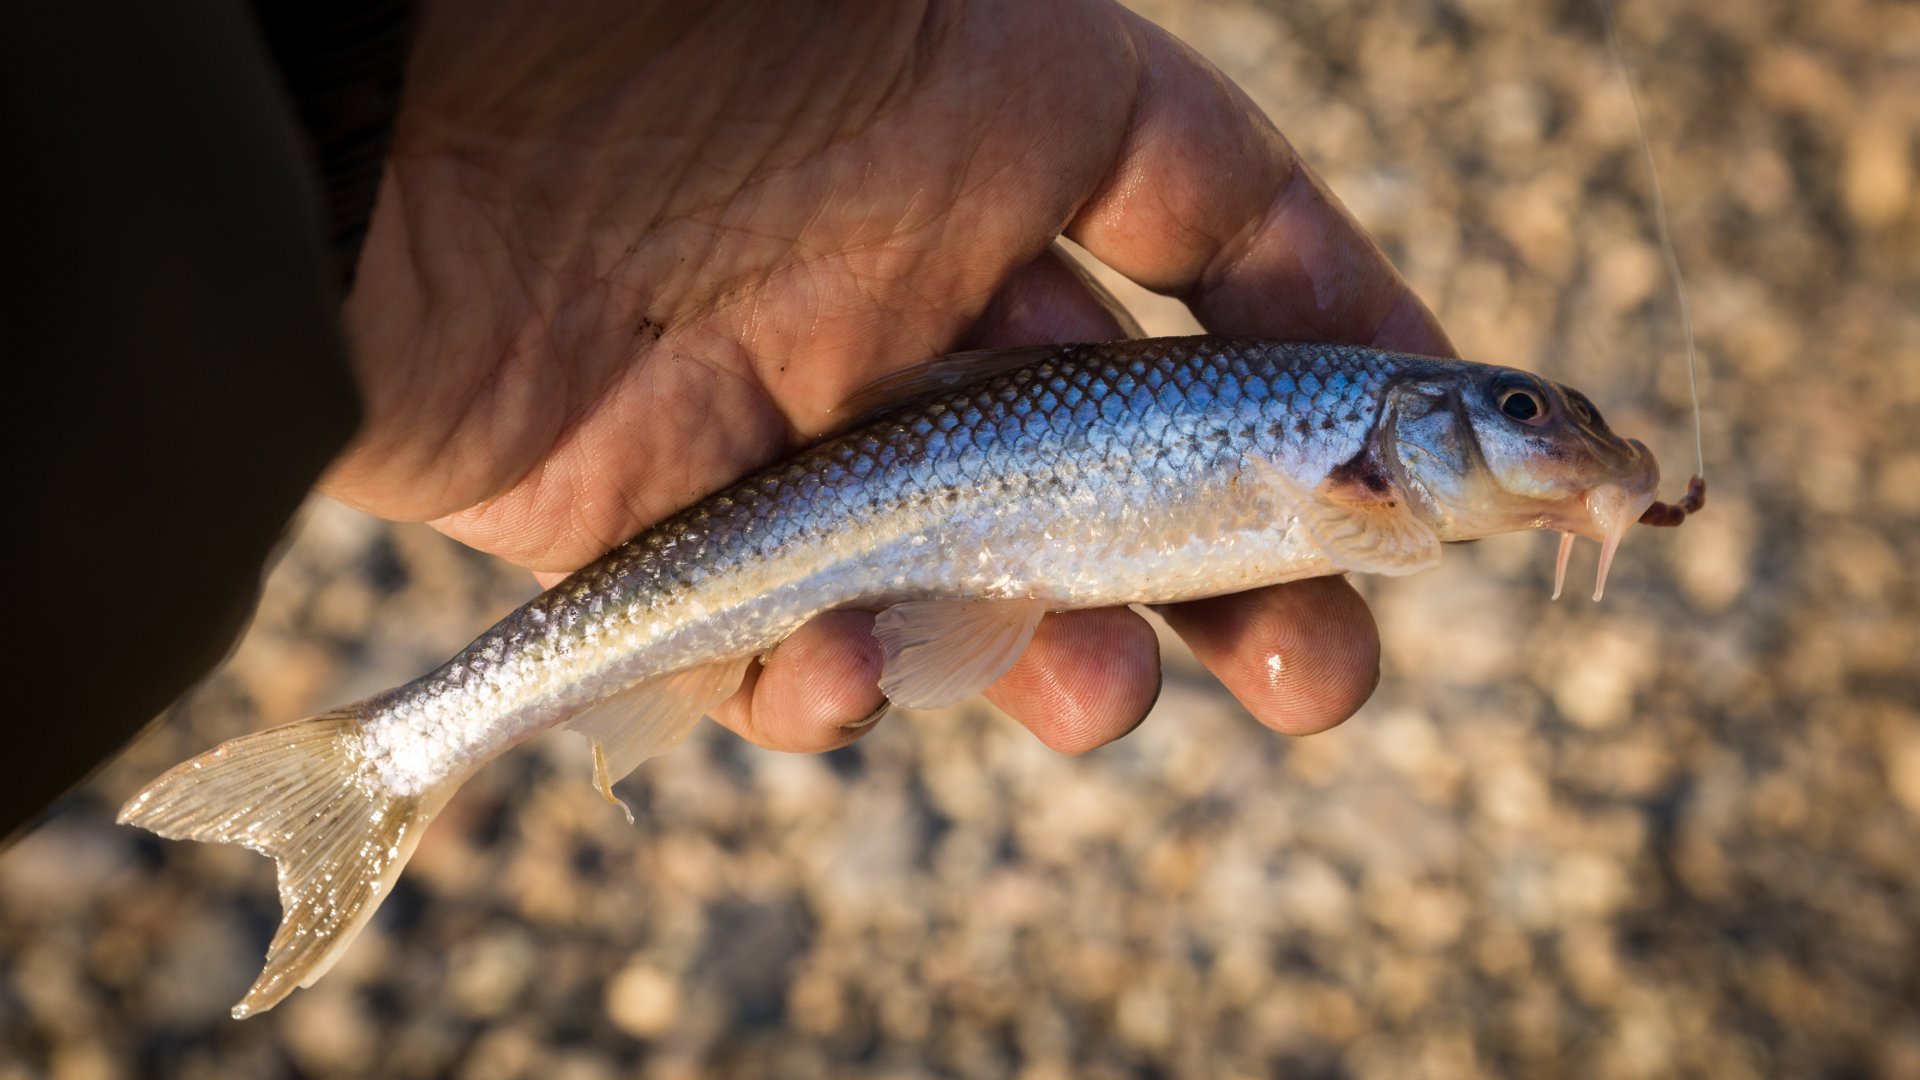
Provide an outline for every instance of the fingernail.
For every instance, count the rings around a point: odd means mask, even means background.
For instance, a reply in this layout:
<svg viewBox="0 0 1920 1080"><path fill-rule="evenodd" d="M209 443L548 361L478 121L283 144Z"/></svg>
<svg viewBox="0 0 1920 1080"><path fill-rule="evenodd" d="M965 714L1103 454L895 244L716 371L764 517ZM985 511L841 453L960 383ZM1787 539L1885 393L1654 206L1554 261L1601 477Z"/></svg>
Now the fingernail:
<svg viewBox="0 0 1920 1080"><path fill-rule="evenodd" d="M891 707L891 702L883 699L880 705L873 711L861 719L842 725L843 729L850 730L863 729L873 725L886 715Z"/></svg>

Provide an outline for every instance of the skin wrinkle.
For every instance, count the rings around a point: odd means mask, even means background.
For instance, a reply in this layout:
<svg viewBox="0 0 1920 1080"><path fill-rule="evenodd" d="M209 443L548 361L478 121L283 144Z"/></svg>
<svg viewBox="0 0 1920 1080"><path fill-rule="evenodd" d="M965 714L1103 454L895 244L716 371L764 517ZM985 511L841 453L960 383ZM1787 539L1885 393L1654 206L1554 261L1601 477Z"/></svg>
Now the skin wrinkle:
<svg viewBox="0 0 1920 1080"><path fill-rule="evenodd" d="M977 192L995 190L1009 176L1014 182L1003 186L1027 186L1032 171L1030 163L1015 158L990 163L985 175L975 178L976 169L969 167L962 175L959 189L952 203L957 203ZM1029 257L1067 232L1089 199L1083 192L1059 199L1059 211L1049 220L1049 235L1030 237L1036 245ZM969 162L986 156L977 152L979 146L988 136L988 126L974 128L975 152L968 155ZM1060 122L1056 134L1060 139L1085 139L1073 125ZM1122 134L1114 140L1115 157L1119 146L1124 145L1126 127L1122 125ZM999 88L1004 101L1016 92L1013 86ZM1004 270L1021 264L1024 260L1010 260ZM1098 190L1101 181L1096 180L1088 189Z"/></svg>
<svg viewBox="0 0 1920 1080"><path fill-rule="evenodd" d="M537 335L549 354L558 348L553 319L545 312L540 288L529 277L526 266L516 259L510 259L514 283L523 302L534 314L534 318L523 321L521 330L490 365L465 402L464 417L480 414L492 417L507 416L509 429L518 428L523 432L510 441L538 442L551 437L535 435L528 413L510 406L501 407L509 377L526 364L537 364L541 354L526 344L527 334ZM559 402L562 408L560 417L553 425L554 436L565 429L565 410L572 401L571 372L564 368L553 375L562 382L557 393L542 396L546 400ZM492 215L482 214L478 219L493 228L503 250L513 248L512 233L498 224ZM516 228L520 225L518 208L506 210ZM498 432L502 426L488 421L486 430ZM526 475L506 481L509 489Z"/></svg>
<svg viewBox="0 0 1920 1080"><path fill-rule="evenodd" d="M1449 357L1458 355L1451 342L1433 320L1411 288L1403 285L1394 301L1373 330L1369 343L1381 347L1402 349L1423 355Z"/></svg>
<svg viewBox="0 0 1920 1080"><path fill-rule="evenodd" d="M582 447L601 437L598 426L609 422L604 413L624 399L615 392L596 402L578 424L558 436L550 454L528 475L495 497L435 523L456 526L483 515L540 521L556 510L568 513L575 522L574 530L555 532L551 542L534 547L521 542L509 548L515 562L567 572L628 538L622 531L581 515L577 486L595 482L600 472L591 468L572 470L559 497L549 493L562 464L586 453ZM664 340L649 351L649 359L621 373L620 382L639 379L653 383L645 397L657 397L661 392L656 381L662 370L683 362L693 364L712 376L704 381L676 375L676 384L717 387L731 382L760 403L750 430L761 430L767 417L781 414L763 390L729 365L709 360L698 352L675 349ZM678 501L645 498L646 480L658 481L658 472L649 471L619 489L624 508L645 520L659 520L697 500L697 494ZM673 417L675 433L662 440L670 445L683 445L712 429L713 400L726 394L717 388L703 394L708 406L685 410L686 415ZM723 482L683 472L673 490L700 493ZM797 434L789 430L782 443L797 442ZM503 532L517 536L523 529L514 526ZM780 446L769 450L767 461L778 455ZM739 420L738 404L727 411ZM705 414L707 420L691 419L693 413Z"/></svg>
<svg viewBox="0 0 1920 1080"><path fill-rule="evenodd" d="M878 232L871 240L861 241L859 235L867 223L876 219L870 212L855 229L853 235L843 238L838 252L827 252L822 254L849 256L862 251L897 245L930 229L945 228L944 212L953 208L966 193L965 189L941 198L939 208L927 210L919 220L915 221L915 211L930 194L924 184L911 193L893 221ZM829 208L824 202L814 205L798 236L813 231L827 214ZM861 138L879 142L886 142L884 133L868 131L861 133ZM871 173L871 159L865 154L854 152L855 157L860 159L863 172ZM922 244L929 251L938 245ZM763 184L772 182L769 177Z"/></svg>
<svg viewBox="0 0 1920 1080"><path fill-rule="evenodd" d="M498 358L486 368L482 378L471 382L462 393L451 399L437 392L437 381L424 376L434 369L424 365L415 367L424 377L411 381L405 393L393 396L392 400L411 403L445 401L438 412L454 419L437 425L424 424L418 416L409 416L403 426L409 437L417 437L418 431L438 428L441 434L429 453L414 455L429 460L445 460L458 457L452 444L460 438L463 419L496 410L482 408L483 403L497 399L500 383L518 347L513 343L503 342L496 354ZM517 294L523 308L538 306L533 291L520 266L514 265L513 273L519 287ZM514 246L508 231L497 224L492 217L483 213L475 217L480 223L491 226L498 243L495 250L509 250ZM399 197L393 203L400 209L416 204L406 196L405 181L396 174L393 178ZM544 320L519 319L513 323L524 328L544 325ZM375 428L385 417L371 417L365 428ZM418 382L430 382L436 389L419 386ZM407 244L409 250L421 250L419 245Z"/></svg>
<svg viewBox="0 0 1920 1080"><path fill-rule="evenodd" d="M451 4L427 7L418 23L436 31L457 23L452 46L424 28L415 50L416 68L446 67L454 77L442 80L437 98L421 96L429 116L444 110L461 116L488 115L496 121L485 133L453 125L446 130L470 137L539 135L565 137L566 131L547 121L556 114L566 114L576 121L595 119L596 103L611 103L627 97L637 80L618 77L638 69L632 58L640 54L672 69L699 63L701 35L730 35L719 5L653 5L641 10L604 5L595 11L519 8L522 25L502 24L496 34L484 35L504 5ZM422 84L410 71L409 91ZM611 46L616 41L627 43L631 51Z"/></svg>
<svg viewBox="0 0 1920 1080"><path fill-rule="evenodd" d="M1072 209L1061 228L1061 234L1079 240L1073 233L1075 222L1082 222L1082 232L1090 219L1101 216L1099 209L1111 197L1116 198L1114 212L1117 217L1132 192L1115 195L1115 187L1127 173L1134 156L1126 149L1137 144L1144 122L1151 78L1151 25L1129 13L1119 38L1127 45L1126 66L1130 76L1122 81L1126 101L1122 114L1124 118L1116 137L1115 152L1108 156L1112 163L1106 173L1094 183ZM1136 278L1136 282L1148 288L1153 287Z"/></svg>
<svg viewBox="0 0 1920 1080"><path fill-rule="evenodd" d="M368 431L389 423L390 401L431 399L419 384L426 381L429 369L422 367L403 371L403 394L398 397L374 393L368 379L363 376L356 380L363 413L362 429L355 437L355 442L364 442ZM407 279L414 308L431 305L435 288L435 276L429 272L420 249L413 245L404 245L406 258L413 273ZM424 355L430 347L422 338L438 336L439 326L423 319L407 352ZM444 458L457 431L456 425L444 425L429 452L436 458ZM399 216L401 230L406 232L406 222L410 217L411 203L407 198L386 200L393 208L391 213ZM391 160L383 171L382 190L396 190L398 180ZM340 474L340 463L337 459L318 483L324 491ZM351 350L348 358L358 369L364 362L360 350ZM348 497L335 495L347 504L363 510L371 509ZM350 311L354 306L350 296L345 305ZM367 261L364 248L362 262Z"/></svg>
<svg viewBox="0 0 1920 1080"><path fill-rule="evenodd" d="M951 6L941 0L928 0L923 5L901 62L896 66L893 76L879 92L868 126L875 126L889 118L896 107L904 106L920 86L927 72L934 67L939 48L953 30L957 20L950 17Z"/></svg>
<svg viewBox="0 0 1920 1080"><path fill-rule="evenodd" d="M846 236L808 237L807 232L815 232L827 209L818 207L793 244L800 257L770 268L772 273L748 299L758 307L767 295L779 296L787 279L791 279L790 293L808 297L808 322L818 328L825 310L900 311L908 307L900 299L886 296L886 290L903 291L923 305L931 303L921 295L918 280L925 257L906 243L899 225L880 228L870 241L857 240L874 216L870 213L851 226ZM784 370L794 353L784 349L776 359L762 347L758 365L762 378L771 381ZM856 292L863 303L849 304L839 296L834 281L844 281L844 288ZM865 270L866 263L884 264L889 255L904 256L904 261L884 269ZM802 431L812 426L812 418L795 416L789 408L788 422ZM792 325L800 320L784 318L775 325ZM754 335L753 344L762 344L759 334Z"/></svg>
<svg viewBox="0 0 1920 1080"><path fill-rule="evenodd" d="M493 366L485 386L487 398L497 401L504 396L505 375L512 369L538 364L542 355L565 355L558 331L559 289L555 267L544 263L540 253L529 251L526 260L510 259L514 282L529 304L533 316L530 323L514 341L512 349ZM513 235L538 235L538 230L527 228L525 202L514 200L493 207L494 215L486 215L481 219L494 226L504 251L513 248ZM549 398L563 404L555 431L564 431L575 390L572 365L558 365L557 377L562 381ZM498 227L496 214L505 214L512 226L511 232ZM529 338L545 348L539 352L528 347ZM510 407L507 411L512 416L524 415L521 411ZM533 275L533 270L544 271L537 281ZM497 416L501 410L488 410Z"/></svg>
<svg viewBox="0 0 1920 1080"><path fill-rule="evenodd" d="M952 290L959 297L943 303L933 296L920 283L917 275L892 275L876 272L872 280L891 282L895 288L908 287L922 312L950 314L955 329L977 321L1000 290L991 287L979 288L959 287ZM1050 237L1040 238L1031 252L1011 252L1004 265L985 277L1000 281L1003 289L1018 268L1038 257L1053 243ZM963 202L971 191L991 189L994 176L978 181L971 181L972 169L962 176L960 192L946 198L945 204L948 209ZM934 344L917 356L902 351L898 361L872 373L872 378L918 362L939 351ZM922 227L907 229L908 238L921 229L946 229L946 222L937 214L930 214ZM897 243L902 239L900 227L895 227L890 238ZM939 244L922 244L923 251L939 251ZM952 332L941 335L945 340L958 340ZM917 201L925 191L916 191L912 199ZM1003 167L1012 170L1012 162ZM924 254L916 261L925 262Z"/></svg>
<svg viewBox="0 0 1920 1080"><path fill-rule="evenodd" d="M1326 273L1316 274L1304 269L1318 314L1323 317L1340 312L1343 298L1358 296L1367 297L1374 302L1356 310L1362 325L1370 324L1376 327L1396 297L1391 294L1382 297L1377 288L1369 289L1365 280L1351 260L1333 260ZM1319 206L1330 208L1339 207L1338 201L1326 189L1322 181L1308 170L1303 169L1312 200ZM1314 240L1325 246L1325 223L1314 229ZM1310 221L1324 223L1326 219L1324 215L1307 214ZM1348 309L1347 320L1352 321L1356 309Z"/></svg>
<svg viewBox="0 0 1920 1080"><path fill-rule="evenodd" d="M736 127L777 133L790 130L814 102L823 100L822 88L817 84L803 88L787 84L788 72L785 66L777 63L752 64L750 56L740 58L747 63L741 77L727 83L720 111L721 120ZM792 7L775 2L757 4L757 19L734 39L747 42L770 40L791 41L794 53L807 52L808 38L823 25L832 25L830 17L804 20L800 28L768 25L778 16L792 13ZM852 64L825 73L830 77L839 76L843 90ZM770 165L765 151L754 159L752 173ZM848 39L845 43L855 55L868 54L870 50ZM844 109L846 103L842 96L836 106Z"/></svg>
<svg viewBox="0 0 1920 1080"><path fill-rule="evenodd" d="M1304 277L1315 291L1321 290L1328 275L1341 283L1333 292L1358 300L1357 304L1330 310L1317 305L1309 321L1318 319L1320 326L1303 325L1304 336L1405 348L1433 355L1454 356L1451 344L1404 282L1370 276L1352 256L1323 261L1324 273L1317 279L1309 269L1307 252L1337 250L1352 252L1358 243L1360 253L1384 265L1385 258L1330 196L1310 169L1301 164L1285 192L1269 208L1267 232L1301 237L1300 249L1286 248L1263 252L1260 243L1249 243L1242 254L1212 275L1213 279L1192 294L1189 301L1207 321L1233 327L1253 321L1257 316L1231 310L1252 299L1238 295L1240 279L1279 257L1286 260L1289 276ZM1310 223L1311 236L1285 221L1298 214Z"/></svg>
<svg viewBox="0 0 1920 1080"><path fill-rule="evenodd" d="M696 152L685 152L674 157L668 173L659 179L661 194L651 214L646 234L654 236L676 224L692 227L698 224L702 213L717 214L723 210L739 192L739 184L724 185L703 205L697 199L690 207L681 205L688 201L685 191L695 170L703 164ZM628 254L629 260L638 258L638 248L644 244L644 237Z"/></svg>
<svg viewBox="0 0 1920 1080"><path fill-rule="evenodd" d="M1290 166L1261 211L1248 219L1244 226L1214 247L1206 263L1181 298L1191 304L1204 307L1208 298L1239 277L1246 266L1253 262L1262 241L1271 242L1275 235L1285 235L1279 223L1283 221L1295 195L1305 184L1306 169L1292 155L1289 147Z"/></svg>
<svg viewBox="0 0 1920 1080"><path fill-rule="evenodd" d="M740 687L714 708L709 717L736 734L756 745L771 749L777 748L769 741L752 705L760 684L766 677L766 668L773 662L770 654L759 663L748 663Z"/></svg>
<svg viewBox="0 0 1920 1080"><path fill-rule="evenodd" d="M655 349L656 362L639 369L653 374L662 367L677 369L686 364L709 374L706 380L690 379L685 369L667 371L677 384L703 385L697 406L690 407L671 419L679 437L669 437L669 444L685 444L697 440L701 435L723 429L719 421L724 415L737 424L742 420L737 409L753 407L756 425L763 426L767 416L780 417L781 410L768 398L763 387L755 384L734 364L721 363L696 351L677 349ZM678 460L683 467L678 488L663 504L650 507L650 517L656 521L696 501L699 494L725 483L731 477L716 477L717 470L706 470L707 476L694 472L692 458L681 456ZM762 439L759 451L746 454L748 458L764 456L769 460L792 438L790 429L774 440ZM715 403L723 398L732 401L732 407L722 410ZM729 389L745 394L737 399ZM680 490L692 493L689 497L680 497ZM735 348L745 352L745 346L736 344Z"/></svg>
<svg viewBox="0 0 1920 1080"><path fill-rule="evenodd" d="M909 98L918 91L930 66L926 63L933 53L921 47L922 36L927 33L928 21L933 15L932 5L923 5L919 18L910 21L911 29L899 35L900 41L892 43L887 52L895 57L892 75L870 95L849 101L848 96L861 88L874 86L875 80L867 77L854 77L850 70L842 88L842 98L836 114L849 118L831 132L823 149L833 149L852 139L870 134L890 113L892 104L897 98Z"/></svg>
<svg viewBox="0 0 1920 1080"><path fill-rule="evenodd" d="M577 412L563 420L553 437L554 454L565 455L581 430L589 425L593 415L607 400L590 387L585 393L569 393L564 395ZM468 405L469 412L480 409L482 400L497 400L501 380L522 363L520 357L530 352L524 345L510 351L490 372L488 378L475 387L474 398ZM500 499L487 499L466 513L451 515L446 519L450 523L496 511ZM549 331L545 341L549 352L555 354L565 352L580 356L581 351L569 348ZM541 292L529 278L516 267L516 277L522 294ZM594 528L587 531L599 543L609 547L625 536L610 538L603 529ZM555 551L526 552L528 561L548 565ZM715 374L744 379L723 365L708 363L695 357ZM591 366L603 368L610 377L622 375L618 362ZM537 319L534 324L551 330L558 326L559 319ZM512 246L507 232L495 229L502 248ZM571 366L561 366L557 373L562 379L571 377ZM635 358L639 367L652 367L648 358ZM524 476L508 484L509 491L525 480ZM564 277L549 270L550 280ZM764 391L750 388L764 400ZM581 521L590 520L584 515L577 515Z"/></svg>
<svg viewBox="0 0 1920 1080"><path fill-rule="evenodd" d="M712 206L717 209L726 206L736 206L740 196L745 193L745 188L736 188L730 192L723 192L712 200ZM752 127L758 127L771 135L779 132L781 126L774 123L757 123ZM599 173L599 169L577 169L569 173L582 173L582 175L593 175ZM744 169L739 169L739 173L751 176L758 169L758 165ZM748 282L740 288L752 288L759 282ZM771 256L765 260L769 263L776 263L778 256ZM697 156L682 156L682 160L697 160ZM778 144L778 139L769 145ZM733 121L736 126L738 121Z"/></svg>
<svg viewBox="0 0 1920 1080"><path fill-rule="evenodd" d="M904 243L898 228L890 229L867 248L842 246L842 251L825 251L780 269L781 276L816 277L822 263L843 268L849 287L860 289L864 308L901 312L910 310L937 314L963 326L973 302L942 302L925 290L918 268L927 258ZM787 424L795 432L817 431L831 420L833 409L858 387L850 386L808 405L802 398L781 411ZM789 351L774 352L762 344L751 330L741 335L744 357L758 369L759 376L766 385L780 384L795 355ZM855 256L870 251L879 253L897 247L910 254L909 265L868 272L860 271ZM900 359L896 365L881 365L878 373L922 360L940 351L939 345L931 341L917 348L906 342L893 351ZM748 295L755 305L783 281L778 275ZM817 302L812 305L811 324L818 327L822 305ZM937 217L930 217L922 227L938 228ZM865 288L870 282L896 294L884 295L882 288ZM952 332L938 334L939 339L951 340ZM759 323L757 316L748 320L749 328ZM782 317L780 324L791 324L794 320ZM816 297L819 290L807 290ZM796 438L792 446L805 440ZM800 415L803 407L809 415Z"/></svg>
<svg viewBox="0 0 1920 1080"><path fill-rule="evenodd" d="M404 236L419 236L424 229L414 223L428 221L423 199L417 199L396 161L390 161L382 190L396 196L381 201L393 208L396 232ZM385 412L389 401L416 403L437 401L443 396L434 392L436 368L426 365L396 366L385 370L398 370L407 381L397 394L383 396L367 393L371 406L384 410L368 417L367 428L378 428L385 420ZM446 306L447 289L442 286L440 273L425 260L430 257L431 246L415 243L402 244L416 273L408 280L419 309L432 310ZM444 323L428 322L423 330L428 333L443 333ZM431 457L440 458L448 449L444 442L430 450ZM465 409L464 402L457 401L441 410L459 413ZM425 343L415 342L409 352L418 355ZM363 367L365 362L360 350L356 350L355 358ZM363 386L372 380L362 377Z"/></svg>
<svg viewBox="0 0 1920 1080"><path fill-rule="evenodd" d="M875 97L871 107L857 91L872 82L865 71L846 64L833 72L840 78L834 90L838 100L830 115L847 118L817 141L793 148L789 160L780 160L775 156L790 140L775 138L767 142L750 167L742 171L747 179L757 178L768 184L824 155L874 131L886 90ZM784 93L777 88L742 82L730 87L731 99L748 98L748 105L737 110L719 109L722 122L751 130L763 130L775 136L790 132L807 111L819 112L822 88L812 85L803 92ZM765 104L770 99L789 105L789 112L769 117ZM888 53L911 53L911 47L888 49ZM879 50L857 50L870 58L879 54ZM910 93L916 86L910 80L903 85ZM905 58L895 64L896 70L905 67ZM901 84L898 75L889 85ZM809 30L819 25L810 19ZM863 29L869 21L859 20Z"/></svg>
<svg viewBox="0 0 1920 1080"><path fill-rule="evenodd" d="M1181 230L1190 240L1154 245L1162 251L1188 249L1187 259L1200 265L1163 264L1152 270L1108 257L1105 261L1147 288L1166 295L1180 295L1203 271L1220 241L1201 225L1219 210L1211 202L1189 209L1166 201L1174 193L1184 194L1185 177L1178 176L1167 186L1149 183L1151 172L1186 158L1186 147L1179 146L1170 154L1157 151L1164 142L1181 140L1190 134L1185 118L1168 122L1161 112L1169 97L1179 100L1181 88L1164 76L1163 69L1172 56L1189 69L1196 57L1176 41L1161 38L1150 25L1137 21L1129 24L1135 69L1124 134L1110 176L1088 200L1069 235L1099 255L1100 237L1108 238L1115 247L1138 247L1143 240L1133 232L1144 219L1159 227ZM1150 196L1158 205L1158 213L1142 215L1135 212L1135 201ZM1292 149L1280 138L1288 160L1287 169L1291 170ZM1216 93L1220 88L1217 76L1206 83ZM1191 80L1194 74L1186 69L1182 77Z"/></svg>

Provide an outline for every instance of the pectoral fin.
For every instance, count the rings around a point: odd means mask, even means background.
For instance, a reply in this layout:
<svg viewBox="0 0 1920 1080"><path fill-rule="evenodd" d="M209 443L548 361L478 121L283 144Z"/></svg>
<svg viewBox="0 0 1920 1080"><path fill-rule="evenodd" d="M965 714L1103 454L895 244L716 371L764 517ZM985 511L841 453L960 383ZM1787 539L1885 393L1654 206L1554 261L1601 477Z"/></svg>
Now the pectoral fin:
<svg viewBox="0 0 1920 1080"><path fill-rule="evenodd" d="M641 762L675 747L707 713L739 687L748 660L740 659L716 662L678 671L640 683L606 698L571 718L564 726L588 738L593 744L595 786L606 800L620 806L631 824L634 819L630 808L612 792L612 784L632 772Z"/></svg>
<svg viewBox="0 0 1920 1080"><path fill-rule="evenodd" d="M880 688L893 703L911 708L931 709L949 705L984 690L1014 665L1025 649L1046 609L1045 602L1030 600L908 602L887 609L878 616L873 630L884 654Z"/></svg>
<svg viewBox="0 0 1920 1080"><path fill-rule="evenodd" d="M1435 532L1413 510L1402 493L1383 479L1334 475L1315 489L1306 489L1276 465L1261 460L1254 465L1261 478L1277 493L1280 511L1294 515L1313 542L1342 570L1396 576L1415 573L1438 564L1441 545Z"/></svg>

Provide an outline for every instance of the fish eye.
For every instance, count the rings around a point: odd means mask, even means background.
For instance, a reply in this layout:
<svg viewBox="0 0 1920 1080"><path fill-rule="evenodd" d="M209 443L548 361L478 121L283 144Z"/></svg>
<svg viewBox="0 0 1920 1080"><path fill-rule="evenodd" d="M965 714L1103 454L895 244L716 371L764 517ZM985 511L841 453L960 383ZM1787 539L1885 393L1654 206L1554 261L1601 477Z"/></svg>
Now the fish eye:
<svg viewBox="0 0 1920 1080"><path fill-rule="evenodd" d="M1496 383L1492 389L1492 396L1494 403L1501 413L1514 420L1530 425L1539 425L1546 422L1548 410L1545 395L1534 386L1518 379L1505 379Z"/></svg>

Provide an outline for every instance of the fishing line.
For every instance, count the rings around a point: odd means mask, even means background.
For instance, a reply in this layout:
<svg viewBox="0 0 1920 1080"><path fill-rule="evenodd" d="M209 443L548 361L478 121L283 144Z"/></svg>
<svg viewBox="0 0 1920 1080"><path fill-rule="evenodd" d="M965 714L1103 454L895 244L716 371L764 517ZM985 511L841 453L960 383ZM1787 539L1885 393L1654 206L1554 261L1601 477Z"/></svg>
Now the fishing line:
<svg viewBox="0 0 1920 1080"><path fill-rule="evenodd" d="M1686 349L1688 384L1693 416L1696 457L1695 477L1704 478L1704 445L1702 413L1698 382L1698 364L1690 305L1676 250L1672 240L1662 184L1650 142L1633 72L1620 41L1610 0L1594 0L1601 18L1610 52L1629 99L1653 197L1653 211L1657 237L1676 293Z"/></svg>

